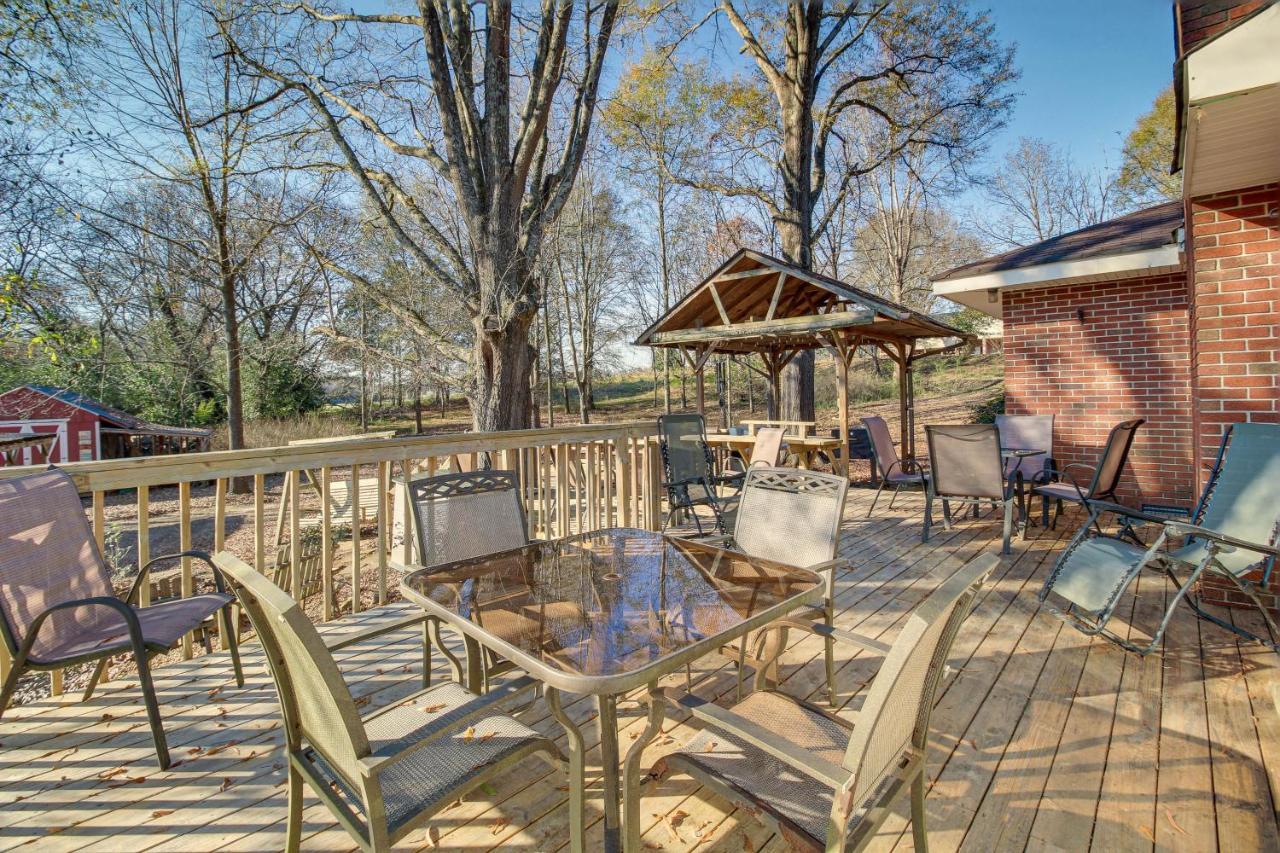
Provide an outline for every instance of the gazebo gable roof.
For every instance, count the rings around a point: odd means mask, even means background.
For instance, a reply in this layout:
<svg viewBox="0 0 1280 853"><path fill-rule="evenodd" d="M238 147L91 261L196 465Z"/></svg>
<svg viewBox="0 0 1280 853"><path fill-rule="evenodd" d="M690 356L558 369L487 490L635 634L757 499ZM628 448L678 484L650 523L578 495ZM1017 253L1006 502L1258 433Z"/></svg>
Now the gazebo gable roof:
<svg viewBox="0 0 1280 853"><path fill-rule="evenodd" d="M707 329L720 329L747 324L736 344L731 337L717 345L723 349L756 348L745 344L747 339L788 336L787 322L831 314L827 329L849 329L883 338L908 338L962 336L961 332L913 310L881 298L839 280L803 269L755 250L740 249L637 338L636 345L677 345L663 338L670 333ZM813 330L806 328L793 334L811 334Z"/></svg>

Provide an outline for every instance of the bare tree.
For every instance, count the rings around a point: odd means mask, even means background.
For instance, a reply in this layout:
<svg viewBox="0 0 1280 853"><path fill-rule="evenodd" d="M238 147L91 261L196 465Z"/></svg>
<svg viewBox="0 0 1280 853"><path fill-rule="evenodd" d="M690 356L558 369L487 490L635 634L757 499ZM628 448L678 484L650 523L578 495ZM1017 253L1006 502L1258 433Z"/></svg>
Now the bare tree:
<svg viewBox="0 0 1280 853"><path fill-rule="evenodd" d="M473 329L469 398L476 430L523 428L529 423L530 329L540 303L535 266L547 226L556 219L572 188L592 125L601 73L618 10L618 0L576 6L568 0L543 0L537 21L516 15L509 0L495 0L482 7L457 0L420 0L415 13L351 14L300 3L223 23L224 37L244 70L279 87L270 96L301 100L324 130L335 158L331 165L351 175L368 205L422 272L455 292L471 317ZM437 226L418 203L408 177L426 168L446 179L466 226L461 244ZM289 19L287 33L278 34L270 19L283 15ZM554 122L557 103L564 109L564 121ZM520 85L525 89L523 104L515 105Z"/></svg>
<svg viewBox="0 0 1280 853"><path fill-rule="evenodd" d="M1011 101L1007 86L1015 79L1012 49L998 45L989 16L972 12L959 0L852 0L828 10L823 0L789 0L779 22L777 3L749 4L743 0L721 0L716 6L738 35L776 109L764 127L746 119L724 124L737 138L724 140L731 164L694 178L681 176L688 183L731 196L752 198L765 208L778 231L784 259L809 270L813 268L813 244L860 177L874 170L911 144L958 151L971 148L1002 125ZM827 153L843 117L854 112L895 132L882 136L893 143L858 162L846 161L837 174L830 171ZM783 377L783 418L813 419L813 354L808 353L794 359ZM760 112L759 100L738 95L748 112ZM771 165L772 175L762 176L760 165ZM828 197L824 213L819 201L825 190Z"/></svg>
<svg viewBox="0 0 1280 853"><path fill-rule="evenodd" d="M986 192L995 210L994 216L976 217L982 233L1006 247L1014 247L1038 242L1103 221L1116 213L1116 190L1113 178L1102 169L1081 169L1061 147L1041 139L1022 137L993 175L986 182Z"/></svg>

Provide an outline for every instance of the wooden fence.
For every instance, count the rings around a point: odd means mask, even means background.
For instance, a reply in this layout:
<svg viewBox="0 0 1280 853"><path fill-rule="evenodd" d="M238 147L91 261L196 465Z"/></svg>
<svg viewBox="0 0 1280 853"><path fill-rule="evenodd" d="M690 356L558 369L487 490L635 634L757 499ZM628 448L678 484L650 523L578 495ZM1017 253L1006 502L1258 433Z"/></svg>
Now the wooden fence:
<svg viewBox="0 0 1280 853"><path fill-rule="evenodd" d="M252 492L252 509L242 515L252 526L252 546L241 546L242 556L266 574L281 578L297 600L309 593L307 574L301 570L304 534L319 541L317 592L321 597L319 617L326 621L360 608L360 590L372 580L377 604L386 603L394 529L411 530L408 502L399 501L400 519L393 516L395 482L404 478L485 467L518 471L531 537L551 538L618 525L658 529L661 523L661 461L654 422L579 426L555 429L400 437L352 437L280 447L66 464L63 468L91 500L92 528L101 550L108 539L107 497L129 489L137 495L130 523L136 526L136 563L141 566L158 553L153 547L153 500L162 494L167 504L176 489L176 518L167 513L165 525L177 523L178 543L166 552L192 549L192 485L213 483L212 538L200 544L218 551L226 547L229 492L237 480ZM192 560L183 558L164 586L164 591L189 596L196 592ZM350 596L342 607L336 599L334 559L340 544L349 550ZM0 478L13 477L38 467L0 467ZM303 500L314 497L314 518L303 519ZM180 647L185 658L193 654L193 636L187 636ZM0 678L8 669L8 651L0 648ZM62 692L62 672L52 673L53 692ZM335 492L342 492L338 512L345 524L335 523ZM360 503L372 493L379 505L371 511ZM142 589L142 604L148 604L154 583ZM281 575L279 567L292 563L294 569Z"/></svg>

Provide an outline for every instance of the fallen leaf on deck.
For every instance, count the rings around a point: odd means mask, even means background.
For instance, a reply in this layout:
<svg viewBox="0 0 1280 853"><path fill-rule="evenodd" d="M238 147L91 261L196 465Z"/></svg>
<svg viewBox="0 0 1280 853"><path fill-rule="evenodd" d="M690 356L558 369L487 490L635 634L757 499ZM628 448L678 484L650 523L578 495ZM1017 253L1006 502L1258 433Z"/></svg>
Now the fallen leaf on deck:
<svg viewBox="0 0 1280 853"><path fill-rule="evenodd" d="M428 828L426 840L430 847L438 846L440 834L438 827L432 826Z"/></svg>
<svg viewBox="0 0 1280 853"><path fill-rule="evenodd" d="M463 802L462 799L458 799L444 809L444 811L451 810L462 805Z"/></svg>
<svg viewBox="0 0 1280 853"><path fill-rule="evenodd" d="M490 827L492 835L499 835L510 823L510 818L504 816L498 818L493 821Z"/></svg>
<svg viewBox="0 0 1280 853"><path fill-rule="evenodd" d="M496 736L498 732L494 731L495 732L490 732L483 735L478 739L481 741L486 741Z"/></svg>
<svg viewBox="0 0 1280 853"><path fill-rule="evenodd" d="M1165 814L1166 818L1170 825L1178 832L1184 835L1188 835L1185 829L1178 824L1169 808L1165 808Z"/></svg>
<svg viewBox="0 0 1280 853"><path fill-rule="evenodd" d="M98 779L108 779L126 772L126 768L122 766L123 767L118 767L111 770L103 771L97 774Z"/></svg>
<svg viewBox="0 0 1280 853"><path fill-rule="evenodd" d="M1147 839L1154 844L1156 840L1154 834L1148 826L1138 826L1138 831Z"/></svg>
<svg viewBox="0 0 1280 853"><path fill-rule="evenodd" d="M219 787L219 793L225 792L227 790L231 787L233 783L231 777L224 777Z"/></svg>
<svg viewBox="0 0 1280 853"><path fill-rule="evenodd" d="M151 816L153 818L161 818L173 814L175 810L173 809L159 809L152 811Z"/></svg>
<svg viewBox="0 0 1280 853"><path fill-rule="evenodd" d="M749 836L744 836L742 839L742 843L743 853L755 853L755 849L754 844Z"/></svg>
<svg viewBox="0 0 1280 853"><path fill-rule="evenodd" d="M424 713L435 713L447 707L447 703L440 703L423 706L421 709Z"/></svg>
<svg viewBox="0 0 1280 853"><path fill-rule="evenodd" d="M188 749L187 751L189 755L197 755L203 752L203 747L197 746Z"/></svg>
<svg viewBox="0 0 1280 853"><path fill-rule="evenodd" d="M461 738L465 741L471 741L475 736L475 727L471 726L466 729Z"/></svg>
<svg viewBox="0 0 1280 853"><path fill-rule="evenodd" d="M46 833L51 835L63 832L67 827L55 827L51 826L46 828Z"/></svg>
<svg viewBox="0 0 1280 853"><path fill-rule="evenodd" d="M713 752L717 745L717 741L710 741L704 749L704 752Z"/></svg>
<svg viewBox="0 0 1280 853"><path fill-rule="evenodd" d="M114 715L105 712L101 715L100 720L102 722L107 722L111 721L115 719Z"/></svg>

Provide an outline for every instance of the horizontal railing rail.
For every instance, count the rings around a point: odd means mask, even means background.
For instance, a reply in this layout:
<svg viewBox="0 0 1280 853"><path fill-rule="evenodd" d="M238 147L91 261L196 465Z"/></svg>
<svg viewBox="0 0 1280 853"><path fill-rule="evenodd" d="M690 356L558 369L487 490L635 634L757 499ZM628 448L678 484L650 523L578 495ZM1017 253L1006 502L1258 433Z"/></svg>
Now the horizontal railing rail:
<svg viewBox="0 0 1280 853"><path fill-rule="evenodd" d="M128 572L159 554L195 549L232 550L302 601L320 600L311 610L323 622L361 609L361 591L369 592L375 605L389 601L392 562L410 562L411 507L403 494L398 501L396 482L443 472L487 467L517 471L531 537L552 538L614 526L659 527L661 523L661 458L653 421L546 429L392 437L351 437L301 442L288 446L76 463L61 466L90 500L89 519L101 550L126 527L135 534L131 558L116 570ZM189 596L197 593L193 561L185 558L141 588L142 605L154 597ZM131 511L107 523L107 503L130 489L137 493ZM192 489L199 484L212 484L212 508L204 507L197 518ZM26 474L45 466L0 467L0 479ZM188 635L180 644L183 657L194 655L194 636ZM61 693L63 673L52 673L53 693ZM246 485L244 498L232 498L236 481ZM8 669L7 654L0 654L0 678Z"/></svg>

